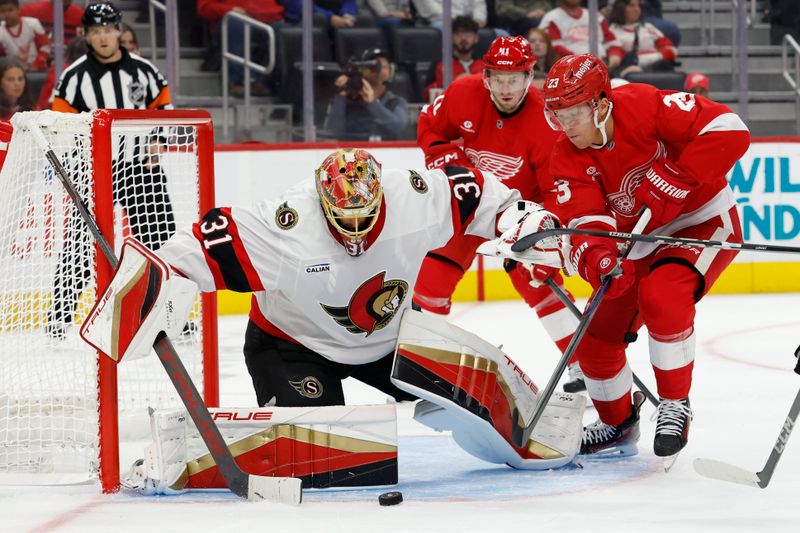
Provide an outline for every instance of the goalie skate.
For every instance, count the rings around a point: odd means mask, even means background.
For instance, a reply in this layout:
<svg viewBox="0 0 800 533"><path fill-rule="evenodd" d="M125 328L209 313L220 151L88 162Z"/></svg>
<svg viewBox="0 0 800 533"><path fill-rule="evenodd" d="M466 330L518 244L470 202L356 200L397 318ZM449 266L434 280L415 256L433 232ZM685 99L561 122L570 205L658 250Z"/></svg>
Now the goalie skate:
<svg viewBox="0 0 800 533"><path fill-rule="evenodd" d="M606 424L599 420L584 428L583 440L580 453L584 455L607 456L630 456L638 454L637 442L640 436L639 423L639 411L646 398L642 391L634 391L633 396L633 404L630 416L620 424L615 426Z"/></svg>

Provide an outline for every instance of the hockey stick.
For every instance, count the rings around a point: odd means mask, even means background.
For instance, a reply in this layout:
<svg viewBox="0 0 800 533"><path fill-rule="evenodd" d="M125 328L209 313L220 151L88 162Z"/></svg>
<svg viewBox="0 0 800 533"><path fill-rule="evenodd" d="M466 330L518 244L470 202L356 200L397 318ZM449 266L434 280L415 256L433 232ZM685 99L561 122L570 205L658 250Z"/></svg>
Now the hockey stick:
<svg viewBox="0 0 800 533"><path fill-rule="evenodd" d="M301 480L297 478L282 478L252 475L240 469L219 431L201 397L174 348L163 330L157 337L153 347L199 432L227 485L234 494L249 500L265 500L282 503L299 504L302 498ZM82 218L93 235L106 259L113 268L117 267L118 261L111 246L105 238L84 201L77 192L66 171L36 122L31 121L27 125L37 143L77 208Z"/></svg>
<svg viewBox="0 0 800 533"><path fill-rule="evenodd" d="M594 236L619 239L634 242L646 242L658 244L670 244L694 246L739 251L755 251L779 253L789 253L800 254L800 247L747 243L737 243L721 241L688 238L639 234L635 230L630 233L601 231L597 230L588 230L576 228L556 228L533 233L522 237L510 247L513 252L522 252L533 246L537 242L548 237L568 235Z"/></svg>
<svg viewBox="0 0 800 533"><path fill-rule="evenodd" d="M730 464L711 459L697 458L693 463L695 471L703 476L719 480L743 484L754 487L766 488L770 481L779 460L785 448L800 411L800 391L798 391L770 454L762 470L758 472L752 472ZM795 357L799 357L798 362L793 371L800 375L800 346L795 352Z"/></svg>
<svg viewBox="0 0 800 533"><path fill-rule="evenodd" d="M559 299L572 313L579 320L581 320L583 315L576 305L571 301L567 295L561 288L552 278L548 277L546 281L547 284ZM644 393L647 398L654 406L658 407L659 402L639 378L632 372L633 381L640 390Z"/></svg>
<svg viewBox="0 0 800 533"><path fill-rule="evenodd" d="M538 400L537 406L531 419L522 431L515 431L512 436L517 446L525 446L536 424L541 417L545 408L570 360L574 354L598 308L613 278L610 276L606 276L588 304L584 313L569 343ZM639 232L644 230L651 217L650 209L645 209L637 222L635 230ZM626 245L621 255L622 260L627 257L631 247ZM533 239L531 245L539 239ZM546 232L540 232L531 235L541 234Z"/></svg>

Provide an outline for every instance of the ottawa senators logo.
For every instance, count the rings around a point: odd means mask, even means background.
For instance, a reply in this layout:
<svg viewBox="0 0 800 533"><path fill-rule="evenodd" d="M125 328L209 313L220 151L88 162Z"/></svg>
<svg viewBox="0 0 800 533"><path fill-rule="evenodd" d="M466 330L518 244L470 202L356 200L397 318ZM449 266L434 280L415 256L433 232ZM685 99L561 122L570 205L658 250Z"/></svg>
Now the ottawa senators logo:
<svg viewBox="0 0 800 533"><path fill-rule="evenodd" d="M339 324L354 334L366 333L367 337L374 332L384 328L392 319L400 308L408 291L408 283L402 280L395 280L383 281L387 272L383 271L365 282L357 288L346 307L337 307L320 304L325 311Z"/></svg>
<svg viewBox="0 0 800 533"><path fill-rule="evenodd" d="M426 193L429 190L427 184L419 173L415 171L411 170L410 173L410 182L413 189L419 193L422 194Z"/></svg>
<svg viewBox="0 0 800 533"><path fill-rule="evenodd" d="M276 211L275 218L275 223L280 229L289 230L297 224L299 216L296 210L288 206L288 202L283 202Z"/></svg>
<svg viewBox="0 0 800 533"><path fill-rule="evenodd" d="M323 387L320 381L315 376L308 376L298 381L293 381L289 380L289 384L301 395L308 398L315 399L321 397L323 393Z"/></svg>

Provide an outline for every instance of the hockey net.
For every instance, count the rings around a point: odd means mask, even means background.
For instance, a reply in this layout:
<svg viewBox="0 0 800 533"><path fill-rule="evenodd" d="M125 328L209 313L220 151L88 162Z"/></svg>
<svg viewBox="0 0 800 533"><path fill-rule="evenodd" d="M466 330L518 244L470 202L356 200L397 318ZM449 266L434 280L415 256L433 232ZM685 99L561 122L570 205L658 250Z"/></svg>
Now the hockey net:
<svg viewBox="0 0 800 533"><path fill-rule="evenodd" d="M208 113L197 111L99 111L77 115L45 112L17 113L12 119L14 132L0 177L4 205L0 212L0 483L76 483L100 479L105 492L117 490L120 475L119 442L143 436L148 432L148 410L182 405L156 354L116 366L110 359L94 351L78 337L78 330L97 295L109 282L112 272L43 153L31 137L30 123L38 124L109 241L119 253L123 236L132 235L154 251L180 227L188 225L213 206L213 132ZM172 342L208 405L217 406L216 325L215 299L200 295L181 336Z"/></svg>

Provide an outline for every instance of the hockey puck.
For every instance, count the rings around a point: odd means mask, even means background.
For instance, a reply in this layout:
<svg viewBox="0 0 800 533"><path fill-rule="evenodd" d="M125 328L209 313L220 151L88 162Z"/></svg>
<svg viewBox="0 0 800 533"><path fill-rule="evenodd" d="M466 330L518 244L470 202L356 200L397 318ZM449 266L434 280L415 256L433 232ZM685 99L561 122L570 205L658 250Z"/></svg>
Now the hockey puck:
<svg viewBox="0 0 800 533"><path fill-rule="evenodd" d="M380 506L391 506L400 504L403 500L403 496L401 492L397 491L392 491L381 494L378 499Z"/></svg>

